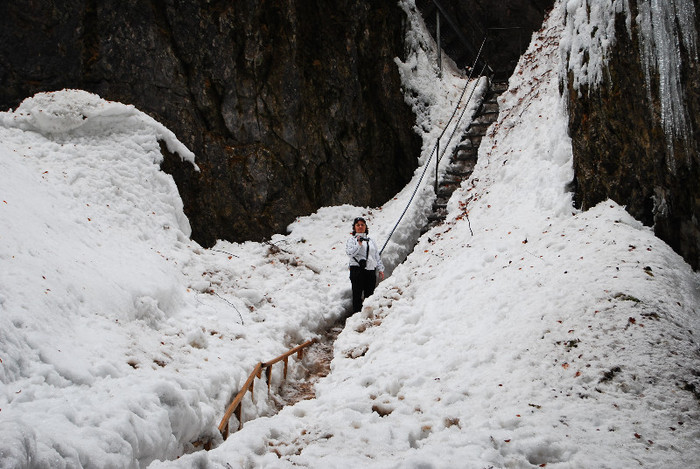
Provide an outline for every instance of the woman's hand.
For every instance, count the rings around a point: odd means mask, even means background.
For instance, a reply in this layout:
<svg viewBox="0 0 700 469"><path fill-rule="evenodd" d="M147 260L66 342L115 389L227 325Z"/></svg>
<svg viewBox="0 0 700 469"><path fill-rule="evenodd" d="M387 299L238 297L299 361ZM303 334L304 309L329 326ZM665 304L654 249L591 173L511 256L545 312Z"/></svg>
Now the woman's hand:
<svg viewBox="0 0 700 469"><path fill-rule="evenodd" d="M379 277L380 281L384 279L385 276L383 271L380 271L379 273Z"/></svg>

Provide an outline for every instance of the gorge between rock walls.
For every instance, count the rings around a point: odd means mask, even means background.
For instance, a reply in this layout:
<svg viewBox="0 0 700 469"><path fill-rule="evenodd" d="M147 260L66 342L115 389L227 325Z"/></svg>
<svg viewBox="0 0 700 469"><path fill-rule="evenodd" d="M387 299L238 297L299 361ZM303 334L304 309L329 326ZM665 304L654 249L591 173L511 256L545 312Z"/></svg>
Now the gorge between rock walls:
<svg viewBox="0 0 700 469"><path fill-rule="evenodd" d="M345 204L377 207L406 184L416 166L421 144L413 129L416 117L405 102L395 60L405 55L405 13L395 0L306 2L296 1L281 6L262 2L215 2L204 4L173 0L85 2L41 0L28 8L19 1L0 4L0 107L8 110L38 92L75 88L99 94L103 98L134 105L171 129L197 156L198 171L168 154L162 168L176 179L196 241L210 247L218 239L231 241L262 240L284 231L290 222L323 206ZM683 0L673 12L665 11L672 4L635 0L617 0L612 39L603 81L576 88L573 74L563 78L562 91L568 96L576 178L571 187L577 207L586 209L608 198L615 200L681 254L696 270L700 265L700 165L698 161L700 101L696 39L698 29L697 0ZM443 35L452 34L453 41L444 40L447 53L460 52L450 28L455 24L464 38L474 36L474 23L491 37L486 49L495 69L506 74L554 1L550 0L514 0L493 6L489 0L438 1L454 20L443 24ZM679 88L687 119L682 133L668 134L668 123L661 118L671 101L663 92L657 68L669 53L680 57ZM640 11L652 23L663 26L669 44L679 45L675 51L649 40ZM415 4L423 9L432 2L421 0ZM674 23L663 19L680 14Z"/></svg>

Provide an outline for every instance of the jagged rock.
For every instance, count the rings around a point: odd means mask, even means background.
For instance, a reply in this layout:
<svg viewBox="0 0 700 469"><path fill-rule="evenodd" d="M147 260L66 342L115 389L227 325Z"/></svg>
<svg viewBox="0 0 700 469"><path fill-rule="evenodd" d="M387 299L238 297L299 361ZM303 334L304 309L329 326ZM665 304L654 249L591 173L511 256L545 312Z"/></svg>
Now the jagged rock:
<svg viewBox="0 0 700 469"><path fill-rule="evenodd" d="M282 231L294 218L329 204L379 205L395 194L411 177L421 147L413 128L415 117L404 101L394 57L402 57L405 15L394 0L294 2L150 0L60 1L38 0L28 8L24 1L0 3L0 108L9 109L36 92L75 87L96 93L104 98L133 104L170 128L196 155L201 174L169 155L162 167L176 178L196 240L207 246L222 238L233 241L261 239Z"/></svg>

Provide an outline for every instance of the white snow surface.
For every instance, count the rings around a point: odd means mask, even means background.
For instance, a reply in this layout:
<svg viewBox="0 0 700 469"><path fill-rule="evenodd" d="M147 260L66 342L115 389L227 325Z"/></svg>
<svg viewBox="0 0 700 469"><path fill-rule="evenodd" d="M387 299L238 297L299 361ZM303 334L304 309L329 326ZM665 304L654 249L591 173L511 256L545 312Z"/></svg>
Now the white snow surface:
<svg viewBox="0 0 700 469"><path fill-rule="evenodd" d="M237 468L241 467L558 468L693 467L700 458L698 332L699 276L661 240L610 200L582 213L573 207L568 185L574 175L564 102L558 90L565 5L559 1L541 31L535 35L500 101L500 116L482 142L476 172L451 198L447 222L418 237L434 195L426 179L383 255L391 274L348 322L335 344L330 374L315 385L316 397L276 411L261 379L243 401L243 428L223 441L217 429L226 407L258 361L269 360L335 324L350 307L347 261L343 248L354 216L366 216L372 236L382 245L415 188L423 167L405 189L381 207L329 206L296 221L268 243L220 243L208 250L189 240L190 229L173 179L159 170L159 140L194 165L194 157L167 129L136 109L76 90L39 94L0 116L0 427L0 468ZM420 96L412 100L425 143L418 161L425 162L465 83L458 76L435 76L418 49L399 67L406 85ZM303 377L305 363L291 359L289 381ZM272 394L282 387L281 364L273 370ZM211 439L214 449L205 451L193 443Z"/></svg>

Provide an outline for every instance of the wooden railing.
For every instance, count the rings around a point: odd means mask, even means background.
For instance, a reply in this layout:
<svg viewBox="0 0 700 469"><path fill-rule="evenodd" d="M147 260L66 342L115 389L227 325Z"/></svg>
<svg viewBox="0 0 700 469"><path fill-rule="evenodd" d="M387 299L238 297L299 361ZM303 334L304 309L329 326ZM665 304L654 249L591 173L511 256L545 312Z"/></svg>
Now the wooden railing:
<svg viewBox="0 0 700 469"><path fill-rule="evenodd" d="M254 393L254 386L255 378L261 378L263 369L265 370L266 378L269 392L271 383L272 369L272 365L281 361L284 361L283 379L286 380L288 368L288 358L296 353L298 361L303 358L303 349L317 342L315 338L297 346L291 349L287 352L269 361L257 363L242 388L234 398L227 408L218 428L218 429L225 441L229 434L229 421L232 415L236 416L238 420L238 429L242 428L242 401L246 393L250 391L252 400Z"/></svg>

